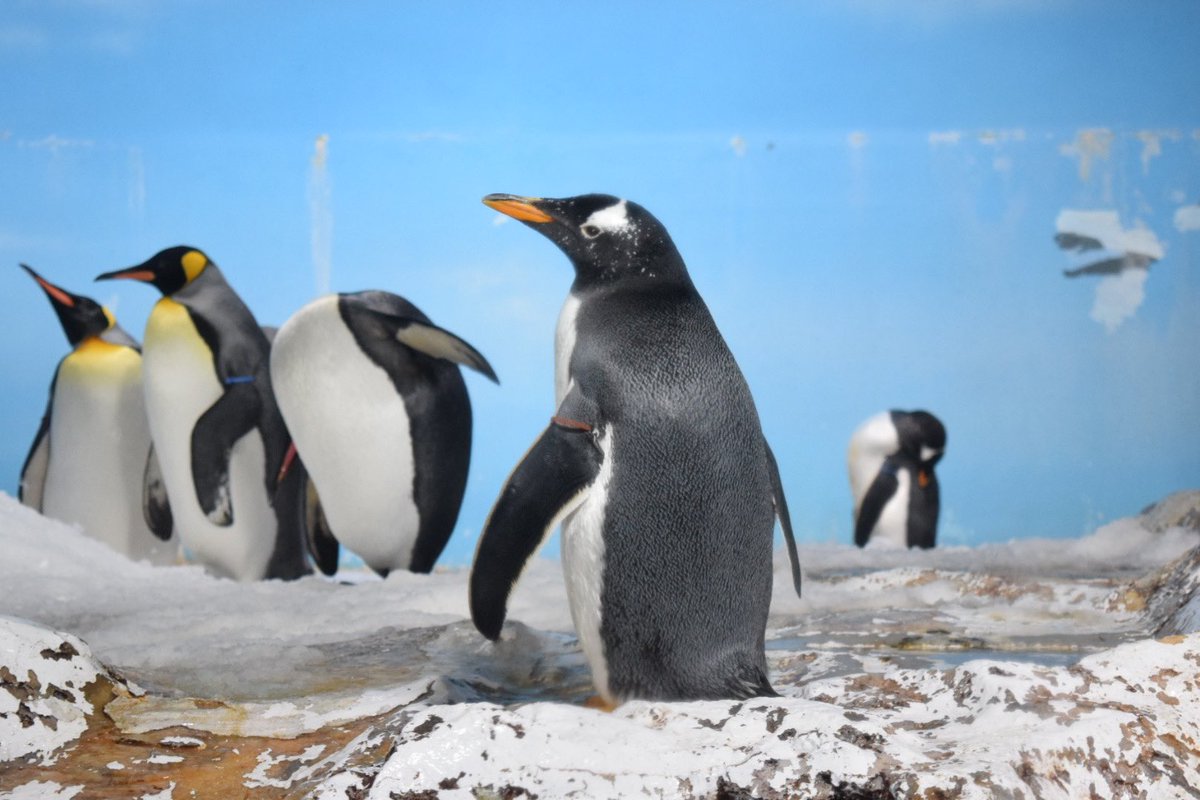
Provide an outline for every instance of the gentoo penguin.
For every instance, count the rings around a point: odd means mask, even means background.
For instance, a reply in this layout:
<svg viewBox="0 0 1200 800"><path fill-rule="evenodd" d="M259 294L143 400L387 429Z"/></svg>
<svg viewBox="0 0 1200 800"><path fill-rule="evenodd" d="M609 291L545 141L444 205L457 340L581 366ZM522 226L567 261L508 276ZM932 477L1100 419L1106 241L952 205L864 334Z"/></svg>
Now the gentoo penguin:
<svg viewBox="0 0 1200 800"><path fill-rule="evenodd" d="M852 435L848 453L848 471L854 503L855 543L862 548L872 541L893 546L931 548L935 545L939 505L939 490L934 467L944 453L946 434L943 424L927 411L891 411L878 414L865 421Z"/></svg>
<svg viewBox="0 0 1200 800"><path fill-rule="evenodd" d="M776 462L764 438L750 390L664 226L639 204L597 193L559 200L499 195L484 197L485 204L536 229L560 247L572 262L576 276L559 319L556 341L556 410L549 424L506 482L481 534L470 578L470 607L475 626L489 639L499 638L508 595L526 561L561 520L564 570L571 613L602 704L610 706L630 698L670 700L736 698L772 694L764 653L764 636L771 593L774 520L779 519L788 542L797 593L801 578Z"/></svg>
<svg viewBox="0 0 1200 800"><path fill-rule="evenodd" d="M217 574L243 580L298 577L308 572L299 500L276 496L284 459L290 441L270 385L268 340L251 313L207 255L194 247L178 246L161 251L139 266L101 274L96 280L122 278L151 283L163 293L147 320L143 347L145 395L150 428L184 549ZM294 478L289 484L296 492L303 482Z"/></svg>
<svg viewBox="0 0 1200 800"><path fill-rule="evenodd" d="M73 350L58 363L51 385L47 408L22 470L18 499L52 518L79 525L87 533L127 556L157 564L175 563L179 544L174 536L170 508L160 479L146 418L142 384L142 357L137 343L117 323L111 312L90 298L70 293L42 277L29 266L20 264L46 293Z"/></svg>
<svg viewBox="0 0 1200 800"><path fill-rule="evenodd" d="M278 331L271 350L270 371L279 406L300 455L316 487L328 525L336 539L382 576L395 569L429 573L454 529L466 483L471 447L471 409L465 384L456 363L472 367L496 382L496 376L484 357L462 339L434 325L419 309L400 296L382 290L322 296L296 312Z"/></svg>

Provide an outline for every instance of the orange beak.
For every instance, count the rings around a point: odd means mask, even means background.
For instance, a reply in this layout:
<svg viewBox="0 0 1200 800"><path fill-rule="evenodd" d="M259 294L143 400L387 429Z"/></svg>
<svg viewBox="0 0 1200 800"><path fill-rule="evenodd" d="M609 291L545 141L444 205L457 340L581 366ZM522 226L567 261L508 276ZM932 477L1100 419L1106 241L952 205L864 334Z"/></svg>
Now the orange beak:
<svg viewBox="0 0 1200 800"><path fill-rule="evenodd" d="M526 198L503 194L493 194L483 198L484 204L506 215L523 222L545 223L553 221L553 218L533 205L537 198Z"/></svg>

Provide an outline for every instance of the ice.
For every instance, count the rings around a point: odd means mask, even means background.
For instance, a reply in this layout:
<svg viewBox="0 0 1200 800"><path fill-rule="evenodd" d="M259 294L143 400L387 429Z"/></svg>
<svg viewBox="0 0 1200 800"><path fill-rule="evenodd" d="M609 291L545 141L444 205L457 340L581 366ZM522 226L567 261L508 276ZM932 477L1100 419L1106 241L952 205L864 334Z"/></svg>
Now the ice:
<svg viewBox="0 0 1200 800"><path fill-rule="evenodd" d="M432 575L392 574L384 581L366 573L244 584L213 577L194 565L157 567L128 560L70 526L48 520L0 494L0 616L0 665L17 675L69 640L79 656L46 667L86 666L87 675L54 677L55 687L100 679L113 687L95 696L106 712L83 721L91 708L38 706L40 714L57 719L55 736L18 743L0 687L0 762L25 765L0 771L0 798L71 797L100 773L135 797L220 795L234 785L287 797L372 798L429 790L447 798L520 788L542 796L617 797L645 793L698 797L742 789L758 796L826 796L887 786L900 795L959 786L963 797L990 797L997 786L1065 797L1053 776L1084 786L1119 773L1155 797L1187 797L1188 770L1200 769L1200 687L1194 682L1200 638L1193 630L1200 579L1200 535L1184 526L1192 506L1165 506L1141 519L1118 520L1085 537L912 551L813 545L801 548L806 596L794 597L786 554L778 552L767 646L773 684L782 696L738 703L627 703L609 715L584 708L591 679L573 631L559 563L535 558L511 597L509 623L497 645L483 639L468 620L465 566L438 568Z"/></svg>

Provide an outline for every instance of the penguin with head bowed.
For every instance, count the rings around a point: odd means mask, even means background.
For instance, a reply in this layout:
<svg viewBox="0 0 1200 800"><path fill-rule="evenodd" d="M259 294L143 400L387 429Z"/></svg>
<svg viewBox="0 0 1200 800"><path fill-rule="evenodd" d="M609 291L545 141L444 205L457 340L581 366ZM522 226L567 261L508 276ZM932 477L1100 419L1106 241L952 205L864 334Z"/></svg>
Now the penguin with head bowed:
<svg viewBox="0 0 1200 800"><path fill-rule="evenodd" d="M150 312L143 344L145 396L150 428L184 549L217 574L241 580L298 577L311 571L305 555L301 494L304 484L303 470L292 470L290 478L281 482L290 441L270 385L268 336L207 254L191 246L166 248L138 266L101 274L97 279L132 279L154 285L163 295Z"/></svg>
<svg viewBox="0 0 1200 800"><path fill-rule="evenodd" d="M175 563L178 551L171 515L152 446L143 399L142 357L137 342L119 326L111 312L92 299L70 293L44 278L24 263L20 266L41 286L55 311L73 350L59 362L52 380L47 408L21 473L19 500L51 517L80 525L85 532L131 558L162 564Z"/></svg>
<svg viewBox="0 0 1200 800"><path fill-rule="evenodd" d="M487 638L498 639L505 616L507 598L527 560L558 523L562 522L562 555L571 613L601 701L609 706L630 698L670 700L736 698L772 694L763 645L771 592L774 522L778 517L788 543L796 592L800 590L800 571L776 462L765 440L750 390L664 226L640 205L608 195L590 194L561 200L490 194L484 203L544 234L569 257L576 275L559 319L556 340L556 410L549 424L506 482L481 534L470 578L470 608L475 625Z"/></svg>
<svg viewBox="0 0 1200 800"><path fill-rule="evenodd" d="M454 529L465 488L470 457L472 414L466 386L457 364L465 365L496 381L495 373L481 354L459 337L433 324L419 309L400 296L382 290L322 296L296 312L279 330L271 350L271 374L280 409L316 488L328 527L341 545L358 554L368 566L385 577L392 569L429 573Z"/></svg>
<svg viewBox="0 0 1200 800"><path fill-rule="evenodd" d="M893 410L875 415L864 422L852 435L847 458L849 477L854 504L855 542L861 548L871 543L895 547L935 547L940 501L938 484L934 469L946 449L946 432L942 423L934 415L922 410L909 412Z"/></svg>

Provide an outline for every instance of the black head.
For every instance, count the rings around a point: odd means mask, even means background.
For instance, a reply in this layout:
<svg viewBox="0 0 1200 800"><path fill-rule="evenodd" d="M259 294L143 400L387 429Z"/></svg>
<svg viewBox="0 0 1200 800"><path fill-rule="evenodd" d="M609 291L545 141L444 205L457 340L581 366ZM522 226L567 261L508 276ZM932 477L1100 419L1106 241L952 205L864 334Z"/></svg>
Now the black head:
<svg viewBox="0 0 1200 800"><path fill-rule="evenodd" d="M91 298L70 293L44 279L28 265L20 265L40 285L50 300L70 344L74 346L91 336L99 336L115 326L115 319L109 311Z"/></svg>
<svg viewBox="0 0 1200 800"><path fill-rule="evenodd" d="M570 259L576 271L576 286L583 287L605 284L628 278L643 278L690 283L685 264L665 228L655 217L638 204L609 195L591 194L559 199L523 197L505 194L492 194L482 199L485 204L532 227L556 243Z"/></svg>
<svg viewBox="0 0 1200 800"><path fill-rule="evenodd" d="M120 279L132 279L152 284L160 290L165 297L178 291L196 279L211 263L207 255L197 248L186 246L175 246L159 252L146 261L136 266L101 274L95 280Z"/></svg>
<svg viewBox="0 0 1200 800"><path fill-rule="evenodd" d="M892 418L899 435L901 450L924 466L931 467L939 461L944 452L947 438L944 425L934 415L922 410L910 412L892 411Z"/></svg>

